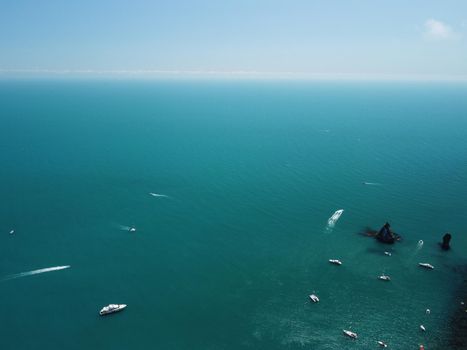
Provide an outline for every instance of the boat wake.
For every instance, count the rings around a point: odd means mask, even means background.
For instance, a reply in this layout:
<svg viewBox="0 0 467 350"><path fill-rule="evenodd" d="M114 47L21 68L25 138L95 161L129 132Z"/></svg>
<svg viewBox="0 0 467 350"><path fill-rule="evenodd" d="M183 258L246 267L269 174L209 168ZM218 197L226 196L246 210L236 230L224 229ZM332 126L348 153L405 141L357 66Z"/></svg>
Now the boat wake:
<svg viewBox="0 0 467 350"><path fill-rule="evenodd" d="M38 274L55 271L66 269L70 268L70 265L67 265L63 266L58 266L40 269L11 275L7 276L1 280L4 281L19 278Z"/></svg>
<svg viewBox="0 0 467 350"><path fill-rule="evenodd" d="M364 185L373 186L381 186L381 185L380 183L370 182L363 182Z"/></svg>
<svg viewBox="0 0 467 350"><path fill-rule="evenodd" d="M327 229L331 229L334 228L336 223L341 216L344 211L343 209L338 209L340 210L335 211L333 215L328 219L327 228Z"/></svg>
<svg viewBox="0 0 467 350"><path fill-rule="evenodd" d="M168 196L163 194L151 193L149 193L151 196L156 197L168 198Z"/></svg>

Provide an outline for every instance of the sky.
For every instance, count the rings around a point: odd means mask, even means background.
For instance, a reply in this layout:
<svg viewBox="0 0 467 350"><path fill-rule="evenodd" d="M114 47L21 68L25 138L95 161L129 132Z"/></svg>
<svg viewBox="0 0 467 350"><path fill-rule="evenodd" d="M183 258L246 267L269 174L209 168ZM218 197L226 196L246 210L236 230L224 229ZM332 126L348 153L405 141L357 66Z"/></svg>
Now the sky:
<svg viewBox="0 0 467 350"><path fill-rule="evenodd" d="M0 0L0 74L133 74L140 75L163 74L214 75L218 74L245 75L332 76L442 77L467 79L467 0L393 0L389 1L361 0L292 0L286 1L266 0L172 0L168 1L148 0Z"/></svg>

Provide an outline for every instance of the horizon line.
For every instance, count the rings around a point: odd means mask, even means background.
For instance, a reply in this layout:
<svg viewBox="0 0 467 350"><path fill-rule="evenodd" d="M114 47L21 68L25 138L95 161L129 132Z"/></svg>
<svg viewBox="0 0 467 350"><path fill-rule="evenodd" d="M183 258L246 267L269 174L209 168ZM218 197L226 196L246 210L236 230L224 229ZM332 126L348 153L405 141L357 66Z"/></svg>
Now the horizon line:
<svg viewBox="0 0 467 350"><path fill-rule="evenodd" d="M301 80L376 80L399 81L467 81L467 75L416 74L367 73L323 73L284 71L278 71L274 72L270 71L242 70L174 70L146 69L137 69L133 70L127 69L102 70L90 69L37 69L33 68L15 69L8 69L0 68L0 77L18 78L31 77L71 77L106 78L117 77L155 79L156 78L220 78L259 79L257 78L270 79Z"/></svg>

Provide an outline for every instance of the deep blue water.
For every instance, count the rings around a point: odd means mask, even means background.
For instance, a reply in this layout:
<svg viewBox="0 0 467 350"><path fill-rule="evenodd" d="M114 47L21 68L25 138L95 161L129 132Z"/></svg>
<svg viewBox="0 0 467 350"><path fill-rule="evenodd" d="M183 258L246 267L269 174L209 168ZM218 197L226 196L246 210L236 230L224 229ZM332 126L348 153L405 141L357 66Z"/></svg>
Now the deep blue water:
<svg viewBox="0 0 467 350"><path fill-rule="evenodd" d="M417 349L420 343L428 349L444 349L451 332L448 321L461 304L456 292L463 278L456 269L467 262L467 240L464 223L467 209L467 83L232 81L2 81L0 87L0 277L53 266L72 265L69 269L0 281L0 349L270 349L372 349L382 339L394 349ZM378 228L387 220L405 239L390 248L359 234L367 226ZM103 318L98 315L99 308L110 303L127 303L129 308L118 314ZM441 252L436 244L447 230L453 235L451 252ZM325 227L328 219L338 208L345 211L332 230ZM360 338L355 342L342 335L343 328L357 332ZM423 260L432 263L436 270L426 271L416 265ZM320 296L320 304L310 304L308 297L313 291ZM375 278L385 272L393 279L387 284ZM344 264L337 268L326 261L338 257ZM134 225L136 234L121 228ZM418 240L424 240L423 248L417 249ZM382 253L387 249L393 253L390 258ZM152 197L151 192L169 196ZM427 333L418 329L424 323Z"/></svg>

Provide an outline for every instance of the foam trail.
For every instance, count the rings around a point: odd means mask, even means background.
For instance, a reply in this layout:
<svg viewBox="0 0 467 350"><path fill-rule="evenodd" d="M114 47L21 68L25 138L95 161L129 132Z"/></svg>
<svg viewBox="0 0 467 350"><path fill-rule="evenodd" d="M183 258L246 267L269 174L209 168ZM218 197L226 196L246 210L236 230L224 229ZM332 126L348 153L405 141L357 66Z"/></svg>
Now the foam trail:
<svg viewBox="0 0 467 350"><path fill-rule="evenodd" d="M40 269L11 275L7 276L6 277L2 279L2 281L14 279L33 275L49 272L61 270L70 268L70 265L67 265L63 266L58 266Z"/></svg>
<svg viewBox="0 0 467 350"><path fill-rule="evenodd" d="M370 182L363 182L364 185L373 186L381 186L381 185L380 183Z"/></svg>
<svg viewBox="0 0 467 350"><path fill-rule="evenodd" d="M328 219L328 228L333 228L340 217L344 211L343 209L338 209L340 210L335 211L333 215Z"/></svg>
<svg viewBox="0 0 467 350"><path fill-rule="evenodd" d="M168 198L168 196L163 194L152 193L148 193L152 196L155 197L161 197Z"/></svg>
<svg viewBox="0 0 467 350"><path fill-rule="evenodd" d="M123 231L128 231L132 228L131 227L123 225L118 225L118 228Z"/></svg>

